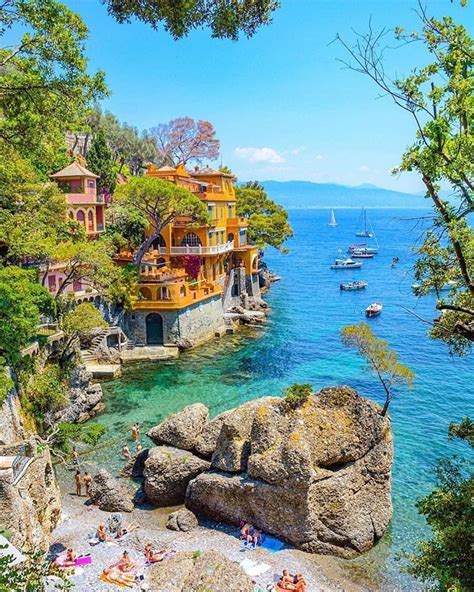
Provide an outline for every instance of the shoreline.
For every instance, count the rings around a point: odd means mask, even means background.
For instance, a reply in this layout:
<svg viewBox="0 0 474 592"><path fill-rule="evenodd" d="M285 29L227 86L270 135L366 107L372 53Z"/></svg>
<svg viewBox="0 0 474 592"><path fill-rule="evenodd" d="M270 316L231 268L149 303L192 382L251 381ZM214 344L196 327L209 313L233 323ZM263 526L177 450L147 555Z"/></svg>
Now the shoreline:
<svg viewBox="0 0 474 592"><path fill-rule="evenodd" d="M238 536L237 529L227 525L200 519L198 528L188 532L169 531L165 526L168 514L182 507L162 508L135 508L131 514L122 513L125 525L136 523L140 526L118 543L104 543L94 546L89 546L88 539L99 523L106 521L111 514L100 510L96 507L86 505L86 497L79 498L61 480L60 485L63 510L59 524L53 532L50 550L58 553L70 545L77 554L91 554L92 564L85 567L78 574L70 577L77 592L105 592L113 589L110 585L100 582L99 576L103 569L117 560L125 549L140 566L139 573L143 573L147 582L147 568L143 568L143 550L146 543L151 542L155 549L167 548L177 551L197 551L218 550L232 561L239 562L248 559L269 565L270 569L264 574L253 579L257 585L265 589L287 568L292 573L303 573L308 584L308 592L345 592L370 592L375 589L355 583L344 574L336 558L310 554L288 547L274 553L261 549L243 551ZM141 590L140 583L130 590Z"/></svg>

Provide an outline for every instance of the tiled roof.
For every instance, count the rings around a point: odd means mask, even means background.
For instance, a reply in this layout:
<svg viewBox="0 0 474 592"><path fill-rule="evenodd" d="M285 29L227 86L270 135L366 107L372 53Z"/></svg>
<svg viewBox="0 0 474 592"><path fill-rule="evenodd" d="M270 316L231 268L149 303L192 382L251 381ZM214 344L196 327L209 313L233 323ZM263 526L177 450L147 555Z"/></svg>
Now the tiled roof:
<svg viewBox="0 0 474 592"><path fill-rule="evenodd" d="M171 172L176 173L176 169L170 166L165 165L155 170L162 172Z"/></svg>
<svg viewBox="0 0 474 592"><path fill-rule="evenodd" d="M95 174L88 170L77 162L73 162L64 168L54 174L50 175L50 178L55 179L59 178L82 177L99 178L99 176Z"/></svg>
<svg viewBox="0 0 474 592"><path fill-rule="evenodd" d="M212 168L208 166L198 170L195 170L192 172L193 176L198 176L202 175L207 176L222 176L232 178L234 177L234 175L226 173L223 172Z"/></svg>

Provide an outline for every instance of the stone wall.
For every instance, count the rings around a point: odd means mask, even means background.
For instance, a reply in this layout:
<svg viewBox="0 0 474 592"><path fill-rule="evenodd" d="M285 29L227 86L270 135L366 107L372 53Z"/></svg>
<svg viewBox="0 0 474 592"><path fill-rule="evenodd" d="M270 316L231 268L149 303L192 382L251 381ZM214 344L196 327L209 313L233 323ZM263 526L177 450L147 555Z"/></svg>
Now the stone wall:
<svg viewBox="0 0 474 592"><path fill-rule="evenodd" d="M214 337L216 331L224 325L222 300L220 296L216 296L208 300L193 305L182 311L157 311L163 319L163 331L164 345L179 345L185 342L190 342L194 345ZM125 314L123 325L124 332L137 346L146 345L146 318L153 310L135 311Z"/></svg>

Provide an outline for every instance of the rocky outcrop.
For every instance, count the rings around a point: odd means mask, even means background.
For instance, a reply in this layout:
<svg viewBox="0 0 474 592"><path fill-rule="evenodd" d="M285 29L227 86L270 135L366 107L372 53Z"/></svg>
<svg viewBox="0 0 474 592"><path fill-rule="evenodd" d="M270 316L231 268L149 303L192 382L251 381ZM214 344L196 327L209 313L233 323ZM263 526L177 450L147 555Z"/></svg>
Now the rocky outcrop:
<svg viewBox="0 0 474 592"><path fill-rule="evenodd" d="M70 390L68 403L66 407L48 416L48 420L50 424L62 422L83 423L96 415L105 408L101 400L103 394L101 385L97 383L92 383L92 374L82 365L78 365L72 372L70 380Z"/></svg>
<svg viewBox="0 0 474 592"><path fill-rule="evenodd" d="M209 413L207 407L200 403L188 406L181 411L170 416L163 422L149 430L148 435L155 444L168 444L186 450L192 450L195 446L204 426L208 419Z"/></svg>
<svg viewBox="0 0 474 592"><path fill-rule="evenodd" d="M165 590L169 592L201 592L205 591L220 592L253 592L254 588L251 580L237 563L231 561L217 551L207 551L203 553L180 552L170 559L161 563L156 563L150 568L147 580L150 590Z"/></svg>
<svg viewBox="0 0 474 592"><path fill-rule="evenodd" d="M229 472L241 472L246 470L248 458L250 454L251 440L251 434L256 410L262 405L270 401L266 399L259 399L261 400L252 401L226 413L222 420L221 427L212 458L212 466L217 469ZM280 401L280 399L274 398L269 400Z"/></svg>
<svg viewBox="0 0 474 592"><path fill-rule="evenodd" d="M205 424L200 435L197 438L194 449L197 454L207 459L211 459L213 454L216 449L223 422L229 413L230 412L224 412Z"/></svg>
<svg viewBox="0 0 474 592"><path fill-rule="evenodd" d="M142 478L143 476L145 465L145 461L147 460L149 453L149 449L147 448L135 455L127 461L120 472L120 475L129 477L138 478Z"/></svg>
<svg viewBox="0 0 474 592"><path fill-rule="evenodd" d="M48 447L40 451L33 440L5 447L0 448L0 464L3 468L0 472L0 528L5 529L11 533L11 542L19 549L26 551L31 551L39 549L46 550L50 543L51 533L58 523L61 510L61 501L59 489L55 477ZM4 463L10 457L12 466L9 470Z"/></svg>
<svg viewBox="0 0 474 592"><path fill-rule="evenodd" d="M144 480L143 487L147 500L157 506L164 507L180 504L184 502L187 487L190 481L210 467L210 463L194 455L188 451L166 446L159 446L151 449L144 465Z"/></svg>
<svg viewBox="0 0 474 592"><path fill-rule="evenodd" d="M104 511L113 512L132 512L134 507L132 494L105 470L100 470L93 478L89 488L89 496L92 502Z"/></svg>
<svg viewBox="0 0 474 592"><path fill-rule="evenodd" d="M391 488L392 444L389 420L381 416L379 407L346 386L323 390L296 409L289 409L281 399L265 399L255 402L247 463L238 475L215 471L201 474L189 484L186 496L186 506L194 512L219 520L237 524L244 519L306 551L352 557L369 549L385 530L392 515ZM222 429L219 440L224 437Z"/></svg>
<svg viewBox="0 0 474 592"><path fill-rule="evenodd" d="M198 521L195 515L189 510L185 508L181 509L171 513L168 517L166 528L171 530L178 531L187 532L194 529L198 527Z"/></svg>
<svg viewBox="0 0 474 592"><path fill-rule="evenodd" d="M16 388L12 388L7 394L0 406L0 446L14 443L23 440L26 436L22 420L20 399Z"/></svg>

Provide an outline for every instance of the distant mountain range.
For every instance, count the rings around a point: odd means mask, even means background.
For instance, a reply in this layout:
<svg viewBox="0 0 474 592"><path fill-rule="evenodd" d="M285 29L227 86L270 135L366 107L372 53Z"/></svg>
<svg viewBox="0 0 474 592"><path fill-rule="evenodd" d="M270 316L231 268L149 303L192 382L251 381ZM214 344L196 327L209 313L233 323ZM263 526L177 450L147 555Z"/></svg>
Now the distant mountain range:
<svg viewBox="0 0 474 592"><path fill-rule="evenodd" d="M428 209L430 204L423 196L394 191L367 184L356 186L349 186L327 183L317 183L306 181L292 181L282 182L270 180L261 182L272 199L289 209L302 208L331 207L359 207L416 208Z"/></svg>

